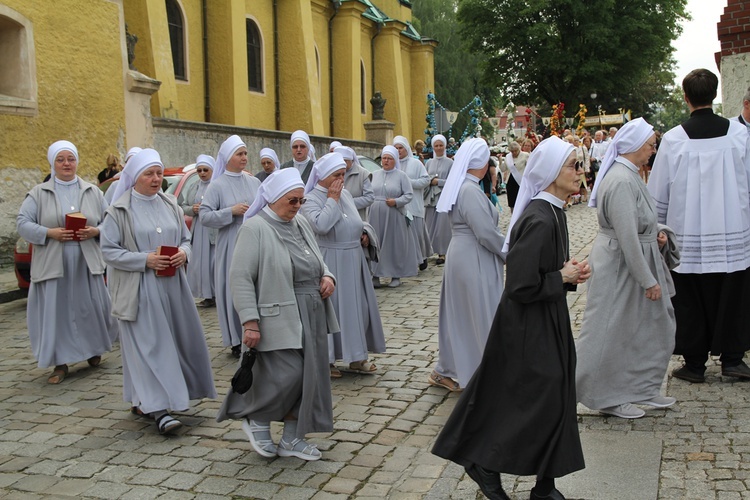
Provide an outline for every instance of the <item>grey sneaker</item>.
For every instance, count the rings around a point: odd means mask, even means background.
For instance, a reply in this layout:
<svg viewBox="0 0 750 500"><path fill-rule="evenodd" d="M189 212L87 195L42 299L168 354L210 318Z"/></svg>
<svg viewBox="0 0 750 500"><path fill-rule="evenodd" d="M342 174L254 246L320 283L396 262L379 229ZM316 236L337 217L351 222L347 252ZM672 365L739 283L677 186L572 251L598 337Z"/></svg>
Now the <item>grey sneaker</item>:
<svg viewBox="0 0 750 500"><path fill-rule="evenodd" d="M601 413L609 415L615 416L626 419L634 419L644 417L646 412L638 408L629 403L619 405L615 406L601 409L597 410Z"/></svg>

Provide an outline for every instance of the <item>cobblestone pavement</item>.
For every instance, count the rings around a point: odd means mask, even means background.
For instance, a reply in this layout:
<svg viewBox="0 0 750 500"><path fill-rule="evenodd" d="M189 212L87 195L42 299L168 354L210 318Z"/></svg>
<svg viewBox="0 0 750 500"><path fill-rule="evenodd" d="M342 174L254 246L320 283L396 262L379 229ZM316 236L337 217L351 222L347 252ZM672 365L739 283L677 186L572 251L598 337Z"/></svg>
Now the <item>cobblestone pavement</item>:
<svg viewBox="0 0 750 500"><path fill-rule="evenodd" d="M45 383L50 370L37 368L30 350L25 323L26 299L0 304L0 496L7 498L67 497L104 498L264 498L297 499L392 498L469 499L482 498L476 486L458 467L428 453L433 441L458 398L425 383L437 354L437 314L442 267L431 266L418 277L407 279L400 288L377 290L389 352L373 357L380 370L376 376L346 374L333 382L335 432L311 437L323 451L323 460L309 463L293 458L263 459L253 452L238 422L214 422L220 401L203 400L179 417L186 425L178 437L160 437L152 422L130 415L128 404L123 402L120 350L107 354L101 367L93 369L82 363L72 366L70 376L58 387ZM580 432L638 433L663 440L659 499L750 499L750 408L747 385L722 379L717 368L709 368L707 384L695 385L669 380L668 393L680 401L673 410L650 411L647 417L633 421L604 417L580 407ZM211 354L217 390L224 395L236 363L222 346L214 308L200 310ZM595 212L579 205L568 211L573 255L586 256L596 232ZM585 286L568 298L575 332L579 330L585 306ZM503 482L515 498L527 498L534 479L504 476ZM500 225L507 227L507 211Z"/></svg>

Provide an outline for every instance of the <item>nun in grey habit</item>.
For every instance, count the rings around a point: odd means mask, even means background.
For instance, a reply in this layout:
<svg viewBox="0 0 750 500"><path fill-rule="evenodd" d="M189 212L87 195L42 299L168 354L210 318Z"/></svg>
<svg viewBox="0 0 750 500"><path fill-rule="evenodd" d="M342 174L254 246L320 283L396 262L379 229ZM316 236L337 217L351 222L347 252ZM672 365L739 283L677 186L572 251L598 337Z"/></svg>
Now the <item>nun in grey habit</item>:
<svg viewBox="0 0 750 500"><path fill-rule="evenodd" d="M578 401L603 413L624 418L639 418L646 414L638 405L655 408L665 408L675 403L675 398L660 395L660 390L675 344L675 316L669 294L671 277L659 247L666 243L666 236L659 242L656 205L639 174L639 167L648 161L656 141L652 126L641 118L624 124L610 144L593 188L589 206L596 207L600 229L592 248L590 259L593 274L588 287L587 304L580 334L576 344L578 360L576 378Z"/></svg>
<svg viewBox="0 0 750 500"><path fill-rule="evenodd" d="M144 149L132 158L123 171L113 205L109 207L102 227L101 240L102 253L110 271L108 278L112 301L112 315L119 319L123 374L123 399L133 404L133 412L154 418L160 433L171 433L183 425L168 412L184 411L190 408L190 400L216 397L209 354L200 320L186 277L184 266L190 256L189 232L184 222L182 211L174 198L161 192L163 165L158 153L152 149ZM178 247L177 253L172 256L156 254L161 246ZM172 267L177 268L174 276L157 276L157 272Z"/></svg>
<svg viewBox="0 0 750 500"><path fill-rule="evenodd" d="M366 169L362 167L356 154L352 148L344 146L335 147L334 151L342 155L346 164L346 173L344 179L344 187L351 195L354 203L362 220L366 221L367 208L373 203L374 199L371 183L372 174Z"/></svg>
<svg viewBox="0 0 750 500"><path fill-rule="evenodd" d="M364 226L351 195L344 187L344 177L347 165L341 154L336 152L325 155L316 161L306 187L307 201L300 211L307 219L315 234L325 262L332 273L338 277L337 287L331 298L342 331L329 336L329 361L331 365L331 377L338 378L341 374L334 364L337 359L349 364L350 370L360 373L374 373L378 367L368 361L368 352L379 353L385 352L385 340L376 298L363 248L369 246L369 240L364 230Z"/></svg>
<svg viewBox="0 0 750 500"><path fill-rule="evenodd" d="M223 142L218 153L211 183L206 191L198 214L205 226L218 229L215 250L215 259L214 263L215 277L214 284L218 318L224 347L230 347L234 356L239 358L241 349L242 333L242 325L232 302L229 284L229 272L238 231L242 224L244 214L255 199L260 183L258 179L244 172L247 162L247 149L245 144L238 136L233 135Z"/></svg>
<svg viewBox="0 0 750 500"><path fill-rule="evenodd" d="M414 195L409 177L399 169L398 152L394 146L386 145L381 154L382 170L373 173L372 184L375 200L368 210L368 220L374 229L380 243L379 260L371 262L374 287L380 287L379 277L384 276L393 278L388 286L393 288L401 285L399 277L417 276L419 263L416 237L409 227L413 219L405 207Z"/></svg>
<svg viewBox="0 0 750 500"><path fill-rule="evenodd" d="M416 252L416 258L419 263L419 269L425 269L427 265L426 259L431 256L433 252L425 222L424 192L430 183L430 179L424 166L420 160L414 157L407 138L397 135L394 139L394 145L399 153L400 170L408 176L412 185L413 195L412 199L407 203L406 208L411 217L410 229L413 233L417 243Z"/></svg>
<svg viewBox="0 0 750 500"><path fill-rule="evenodd" d="M454 160L449 158L444 154L447 142L443 135L439 134L432 138L431 143L433 150L433 158L427 161L426 168L431 182L425 193L425 222L434 252L438 254L437 264L445 263L445 257L452 235L451 223L449 214L438 212L436 208Z"/></svg>
<svg viewBox="0 0 750 500"><path fill-rule="evenodd" d="M207 307L214 305L214 270L215 248L217 229L206 227L201 220L199 210L210 182L215 162L210 155L199 155L196 161L196 170L200 180L193 184L191 191L186 194L182 205L183 211L193 217L191 228L191 241L192 257L187 270L189 284L194 298L203 299L200 305Z"/></svg>
<svg viewBox="0 0 750 500"><path fill-rule="evenodd" d="M240 229L231 268L231 288L233 300L243 325L243 344L258 351L253 370L253 385L245 394L239 394L230 389L218 413L217 420L233 419L240 420L253 448L263 457L296 457L306 460L318 460L322 455L315 446L305 441L305 434L313 432L329 432L333 430L332 402L328 364L328 334L339 331L334 310L329 299L335 288L334 278L326 266L307 220L296 213L304 202L304 185L297 169L289 168L273 172L262 184L255 201L245 215L245 222ZM284 421L283 434L277 446L270 433L270 421Z"/></svg>
<svg viewBox="0 0 750 500"><path fill-rule="evenodd" d="M40 368L55 367L47 382L58 385L68 375L68 364L84 360L92 367L99 366L102 353L109 351L117 336L116 326L110 315L110 299L104 281L104 262L96 240L107 205L100 190L77 176L78 153L76 147L68 141L57 141L49 147L47 156L51 167L51 180L33 187L24 200L17 217L17 230L22 237L34 245L34 257L31 264L31 284L28 297L27 320L32 350ZM82 212L87 218L86 227L76 232L65 229L65 215L74 212Z"/></svg>
<svg viewBox="0 0 750 500"><path fill-rule="evenodd" d="M493 317L501 298L503 290L504 238L498 227L499 214L485 195L478 183L487 171L490 154L489 148L483 139L472 138L463 143L454 159L454 163L437 207L438 212L450 217L453 235L447 253L447 259L442 282L438 324L439 346L439 358L434 370L428 378L428 383L455 391L466 386L481 361Z"/></svg>

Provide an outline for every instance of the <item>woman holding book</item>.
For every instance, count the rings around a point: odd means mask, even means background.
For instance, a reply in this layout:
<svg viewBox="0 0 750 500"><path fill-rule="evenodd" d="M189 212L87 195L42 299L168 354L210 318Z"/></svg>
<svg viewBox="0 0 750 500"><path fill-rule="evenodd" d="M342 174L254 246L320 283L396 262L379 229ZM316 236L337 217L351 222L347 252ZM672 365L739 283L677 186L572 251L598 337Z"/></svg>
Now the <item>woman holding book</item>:
<svg viewBox="0 0 750 500"><path fill-rule="evenodd" d="M109 265L108 283L112 299L112 315L119 319L123 374L123 399L132 403L134 413L154 418L161 434L171 433L183 425L168 412L189 409L191 399L216 398L208 350L200 320L187 279L184 266L190 256L190 234L184 222L182 212L174 197L161 192L164 167L157 151L145 148L130 160L123 171L113 205L109 207L102 229L101 243L104 260Z"/></svg>
<svg viewBox="0 0 750 500"><path fill-rule="evenodd" d="M76 147L68 141L57 141L49 147L47 157L51 167L51 179L36 186L27 194L17 217L17 230L22 237L34 245L34 256L31 266L31 281L27 309L27 323L32 349L40 368L55 366L47 381L51 384L60 384L68 374L68 364L86 360L91 367L98 367L104 352L110 351L117 334L116 326L110 315L110 301L104 280L105 265L98 244L99 226L107 206L100 189L76 176L79 156ZM80 223L77 230L71 229L75 214Z"/></svg>

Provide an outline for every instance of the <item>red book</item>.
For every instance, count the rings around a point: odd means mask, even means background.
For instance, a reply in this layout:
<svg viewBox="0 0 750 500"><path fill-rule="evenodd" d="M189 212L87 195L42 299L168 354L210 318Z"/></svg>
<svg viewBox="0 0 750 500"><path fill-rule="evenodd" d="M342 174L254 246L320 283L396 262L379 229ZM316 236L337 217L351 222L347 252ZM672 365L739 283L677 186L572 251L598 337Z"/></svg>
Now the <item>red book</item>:
<svg viewBox="0 0 750 500"><path fill-rule="evenodd" d="M86 227L87 220L86 216L79 212L72 213L66 214L65 219L65 230L74 230L73 241L80 241L80 239L76 233L77 231Z"/></svg>
<svg viewBox="0 0 750 500"><path fill-rule="evenodd" d="M179 251L179 247L169 246L159 246L156 251L157 255L165 255L170 257L174 255ZM156 270L156 276L163 277L168 277L175 276L177 268L172 266L162 270Z"/></svg>

